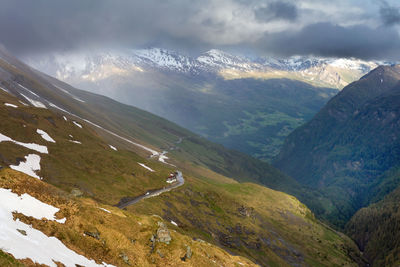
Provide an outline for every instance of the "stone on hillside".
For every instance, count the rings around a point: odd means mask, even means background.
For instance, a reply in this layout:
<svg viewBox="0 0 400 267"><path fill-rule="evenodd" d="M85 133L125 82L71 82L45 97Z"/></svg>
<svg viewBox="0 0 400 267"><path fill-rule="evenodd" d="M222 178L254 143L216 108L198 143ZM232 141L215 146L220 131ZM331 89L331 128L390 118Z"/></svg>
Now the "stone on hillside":
<svg viewBox="0 0 400 267"><path fill-rule="evenodd" d="M100 233L97 231L92 232L88 231L85 231L84 234L91 237L96 239L99 240L100 238Z"/></svg>
<svg viewBox="0 0 400 267"><path fill-rule="evenodd" d="M238 208L238 213L243 217L254 217L254 208L249 208L242 205L242 206Z"/></svg>
<svg viewBox="0 0 400 267"><path fill-rule="evenodd" d="M27 236L27 234L25 230L23 230L17 229L18 232L25 236Z"/></svg>
<svg viewBox="0 0 400 267"><path fill-rule="evenodd" d="M156 236L158 241L164 243L169 244L169 243L172 239L170 235L170 232L167 227L163 222L158 222L158 224L159 228L158 228Z"/></svg>
<svg viewBox="0 0 400 267"><path fill-rule="evenodd" d="M75 188L71 190L71 195L73 195L75 197L79 197L83 196L83 192L77 188Z"/></svg>
<svg viewBox="0 0 400 267"><path fill-rule="evenodd" d="M122 260L128 265L131 265L129 259L129 257L124 253L122 253L119 255Z"/></svg>
<svg viewBox="0 0 400 267"><path fill-rule="evenodd" d="M158 255L162 258L164 258L164 255L158 248L157 251L156 251Z"/></svg>
<svg viewBox="0 0 400 267"><path fill-rule="evenodd" d="M185 254L181 259L182 261L186 261L187 259L191 259L192 255L191 247L189 246L187 246L187 250Z"/></svg>

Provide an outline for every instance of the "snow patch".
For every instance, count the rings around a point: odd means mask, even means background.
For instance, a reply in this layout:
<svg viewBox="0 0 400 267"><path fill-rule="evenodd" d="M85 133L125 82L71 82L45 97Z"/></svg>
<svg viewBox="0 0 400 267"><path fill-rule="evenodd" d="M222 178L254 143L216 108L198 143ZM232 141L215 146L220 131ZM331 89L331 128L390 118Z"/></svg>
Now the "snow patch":
<svg viewBox="0 0 400 267"><path fill-rule="evenodd" d="M25 147L29 149L34 150L40 153L48 154L48 150L46 146L39 145L34 143L25 143L16 141L7 136L4 135L0 133L0 142L12 142L18 145Z"/></svg>
<svg viewBox="0 0 400 267"><path fill-rule="evenodd" d="M154 170L142 163L140 163L138 162L139 165L148 170L152 172L156 172Z"/></svg>
<svg viewBox="0 0 400 267"><path fill-rule="evenodd" d="M10 103L4 103L4 105L10 107L17 108L19 107L15 105Z"/></svg>
<svg viewBox="0 0 400 267"><path fill-rule="evenodd" d="M46 107L42 102L31 99L23 94L21 93L19 93L35 107L40 108L46 108Z"/></svg>
<svg viewBox="0 0 400 267"><path fill-rule="evenodd" d="M5 208L9 209L10 212L15 212L24 214L26 216L32 217L39 220L44 219L55 221L60 221L55 218L55 214L59 211L59 208L46 204L35 198L26 193L19 196L13 192L9 189L0 188L0 208L4 209Z"/></svg>
<svg viewBox="0 0 400 267"><path fill-rule="evenodd" d="M19 165L10 165L10 168L17 171L24 173L30 176L38 179L41 180L42 178L37 175L36 172L40 170L40 160L41 160L40 156L39 156L35 154L30 154L27 156L25 156L25 162L20 161Z"/></svg>
<svg viewBox="0 0 400 267"><path fill-rule="evenodd" d="M117 148L111 145L109 145L110 148L116 151L118 151Z"/></svg>
<svg viewBox="0 0 400 267"><path fill-rule="evenodd" d="M171 224L176 225L174 226L178 226L178 224L172 220L171 219Z"/></svg>
<svg viewBox="0 0 400 267"><path fill-rule="evenodd" d="M59 209L42 202L26 194L19 196L6 189L0 189L0 219L1 223L0 232L0 249L11 254L17 259L30 259L36 263L56 267L55 261L60 262L66 266L76 266L77 264L83 266L107 266L111 267L113 265L99 264L80 255L66 247L61 241L54 237L49 237L40 231L35 229L28 225L18 220L14 220L12 213L15 211L38 219L44 218L50 220L55 220L55 214Z"/></svg>
<svg viewBox="0 0 400 267"><path fill-rule="evenodd" d="M64 115L63 118L65 121L69 121L68 120Z"/></svg>
<svg viewBox="0 0 400 267"><path fill-rule="evenodd" d="M82 125L74 121L73 120L73 125L74 123L77 127L82 128Z"/></svg>
<svg viewBox="0 0 400 267"><path fill-rule="evenodd" d="M99 208L99 209L111 214L112 213L108 210L103 208Z"/></svg>
<svg viewBox="0 0 400 267"><path fill-rule="evenodd" d="M70 140L68 141L74 143L79 144L83 144L79 141L74 140Z"/></svg>
<svg viewBox="0 0 400 267"><path fill-rule="evenodd" d="M56 143L56 141L52 138L44 131L40 129L36 129L38 130L36 132L45 140L49 142Z"/></svg>

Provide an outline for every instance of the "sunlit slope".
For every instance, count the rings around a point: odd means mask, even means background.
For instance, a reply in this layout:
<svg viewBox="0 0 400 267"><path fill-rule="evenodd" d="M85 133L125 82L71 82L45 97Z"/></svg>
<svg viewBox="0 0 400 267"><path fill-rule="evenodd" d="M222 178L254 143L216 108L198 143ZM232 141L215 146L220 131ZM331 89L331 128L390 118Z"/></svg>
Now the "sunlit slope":
<svg viewBox="0 0 400 267"><path fill-rule="evenodd" d="M157 216L150 216L135 214L97 202L90 198L78 198L44 182L15 171L3 168L0 172L0 189L6 188L17 194L27 194L45 203L61 209L55 216L66 218L65 223L36 219L20 213L13 215L18 219L49 236L63 242L68 248L89 259L93 259L100 264L105 262L117 266L178 266L183 264L187 266L257 266L245 258L231 255L222 249L209 243L195 241L190 237L175 231L176 227L172 224ZM0 266L33 266L31 259L17 260L5 251L0 251ZM149 239L156 234L161 221L168 227L171 238L170 244L155 241L153 246ZM192 253L191 258L184 261L180 259L186 255L188 245ZM34 238L28 233L26 238Z"/></svg>

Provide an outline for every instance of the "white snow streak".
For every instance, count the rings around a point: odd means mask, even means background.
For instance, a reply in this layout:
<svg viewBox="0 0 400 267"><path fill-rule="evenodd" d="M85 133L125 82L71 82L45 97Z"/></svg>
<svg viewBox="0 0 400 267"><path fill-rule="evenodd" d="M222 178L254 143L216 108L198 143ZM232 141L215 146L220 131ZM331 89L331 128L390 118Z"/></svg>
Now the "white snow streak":
<svg viewBox="0 0 400 267"><path fill-rule="evenodd" d="M116 151L118 151L117 148L111 145L109 145L110 148Z"/></svg>
<svg viewBox="0 0 400 267"><path fill-rule="evenodd" d="M79 144L83 144L79 141L74 140L70 140L68 141L74 143Z"/></svg>
<svg viewBox="0 0 400 267"><path fill-rule="evenodd" d="M18 108L18 106L14 105L15 104L5 103L4 105L9 107Z"/></svg>
<svg viewBox="0 0 400 267"><path fill-rule="evenodd" d="M30 90L22 85L18 83L17 84L26 91L39 98L40 98L40 96Z"/></svg>
<svg viewBox="0 0 400 267"><path fill-rule="evenodd" d="M67 94L73 98L74 99L80 102L86 103L85 102L85 101L79 98L72 94L68 91L54 84L52 85L54 86L63 92Z"/></svg>
<svg viewBox="0 0 400 267"><path fill-rule="evenodd" d="M41 137L45 140L49 142L56 143L56 141L52 138L44 131L40 129L36 129L38 130L36 132L41 135Z"/></svg>
<svg viewBox="0 0 400 267"><path fill-rule="evenodd" d="M112 213L108 210L103 208L99 208L99 209L111 214Z"/></svg>
<svg viewBox="0 0 400 267"><path fill-rule="evenodd" d="M9 93L10 92L6 89L2 87L0 87L0 89L4 91L5 92Z"/></svg>
<svg viewBox="0 0 400 267"><path fill-rule="evenodd" d="M142 163L140 163L138 162L139 165L148 170L152 172L156 172L154 170Z"/></svg>
<svg viewBox="0 0 400 267"><path fill-rule="evenodd" d="M18 145L25 147L29 149L34 150L40 153L43 153L48 154L48 150L46 146L39 145L34 143L25 143L16 141L7 136L4 135L0 133L0 142L12 142Z"/></svg>
<svg viewBox="0 0 400 267"><path fill-rule="evenodd" d="M73 120L73 125L74 123L77 127L82 128L82 125L74 121Z"/></svg>

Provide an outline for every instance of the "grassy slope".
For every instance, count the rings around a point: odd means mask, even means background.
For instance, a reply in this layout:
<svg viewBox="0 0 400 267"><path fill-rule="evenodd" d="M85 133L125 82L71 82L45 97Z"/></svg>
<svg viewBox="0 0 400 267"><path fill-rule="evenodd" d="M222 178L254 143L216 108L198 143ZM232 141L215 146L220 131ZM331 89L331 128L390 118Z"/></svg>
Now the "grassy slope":
<svg viewBox="0 0 400 267"><path fill-rule="evenodd" d="M198 180L190 176L186 176L188 183L183 187L173 192L160 196L160 199L149 199L127 209L131 211L146 214L155 213L178 223L183 232L220 245L235 253L249 257L263 266L351 266L356 264L349 260L349 255L357 258L357 249L350 240L323 225L315 219L310 211L294 197L253 184L226 183L205 178Z"/></svg>
<svg viewBox="0 0 400 267"><path fill-rule="evenodd" d="M89 195L93 195L110 204L116 204L122 197L130 195L138 195L148 190L165 186L165 177L174 169L160 163L146 159L130 151L125 150L115 151L90 128L85 123L83 129L78 128L71 120L65 121L61 115L57 115L46 110L23 106L13 99L7 97L6 93L0 92L3 101L20 105L18 109L8 107L0 105L1 133L21 142L32 142L45 145L49 148L49 155L42 155L43 168L40 173L47 181L68 191L77 188ZM16 164L15 158L22 158L29 153L28 149L3 141L0 145L0 153L2 161L7 164ZM42 129L55 139L55 144L47 142L36 133L36 129ZM158 171L152 173L140 166L138 162L143 163ZM81 141L82 145L71 143L69 139ZM71 133L73 138L68 137Z"/></svg>

